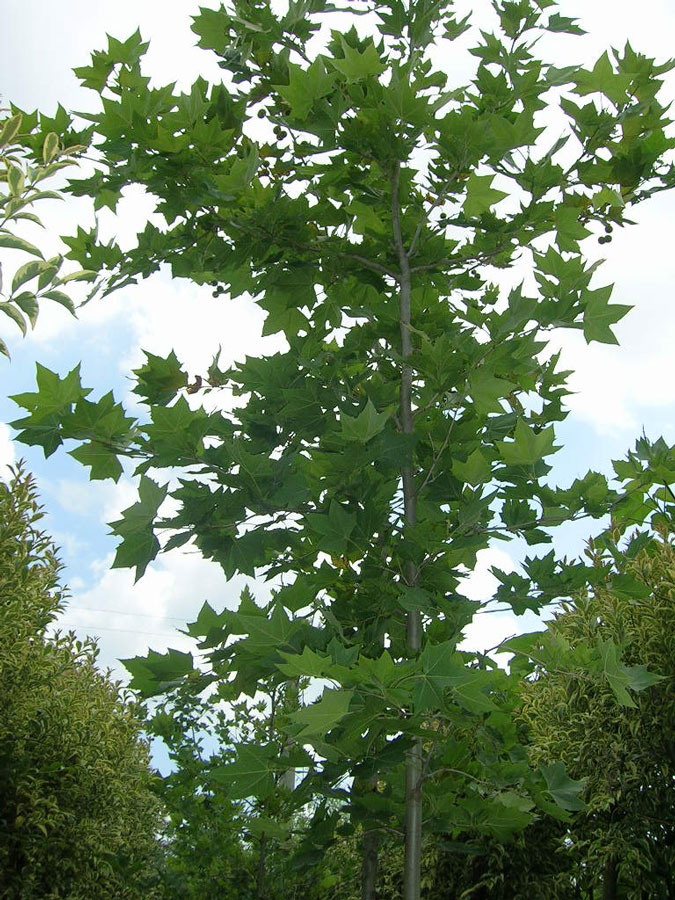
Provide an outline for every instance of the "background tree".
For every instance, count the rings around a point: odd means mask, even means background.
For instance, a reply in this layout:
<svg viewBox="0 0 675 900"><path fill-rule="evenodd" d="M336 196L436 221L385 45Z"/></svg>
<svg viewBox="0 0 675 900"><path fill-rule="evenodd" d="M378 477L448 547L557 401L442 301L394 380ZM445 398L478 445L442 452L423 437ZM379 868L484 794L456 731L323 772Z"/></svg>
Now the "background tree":
<svg viewBox="0 0 675 900"><path fill-rule="evenodd" d="M72 634L46 634L66 599L59 581L60 566L51 540L37 528L41 515L31 478L17 468L8 483L0 482L0 749L0 867L3 898L10 900L41 900L47 898L131 900L154 896L152 867L161 816L149 768L147 746L140 737L141 725L134 703L120 698L118 686L96 668L96 644L77 641Z"/></svg>
<svg viewBox="0 0 675 900"><path fill-rule="evenodd" d="M75 158L85 147L77 141L90 139L86 133L78 134L68 130L69 118L61 106L54 118L0 109L0 250L18 251L20 257L29 259L16 266L11 273L0 265L0 310L16 324L25 336L28 324L34 327L37 320L40 300L50 300L63 306L75 316L75 304L64 288L72 281L95 281L96 273L82 270L65 273L61 270L65 259L60 255L45 259L41 249L23 236L28 227L43 225L35 212L35 204L47 199L63 199L63 195L52 188L58 172L77 163ZM9 358L6 342L0 338L0 352ZM3 278L10 289L3 290ZM50 188L46 190L45 181L50 182Z"/></svg>
<svg viewBox="0 0 675 900"><path fill-rule="evenodd" d="M453 85L431 62L436 41L445 48L467 28L447 0L367 0L341 5L327 0L294 0L277 16L267 0L236 0L194 18L200 45L216 54L225 80L212 86L199 78L186 94L150 85L140 66L146 47L138 33L123 42L114 39L77 73L101 98L101 110L87 115L101 163L96 173L69 188L113 209L125 186L140 183L154 199L166 226L148 225L126 251L82 229L68 241L71 257L88 269L101 270L109 291L170 264L173 273L235 298L249 291L267 313L264 332L283 335L282 351L189 375L175 358L146 357L134 387L148 414L132 420L109 394L94 403L75 370L63 378L40 367L37 392L19 395L21 439L53 452L68 439L93 478L119 477L124 459L132 460L140 477L139 499L113 527L121 539L114 565L135 567L138 578L158 552L190 542L231 576L238 573L273 580L274 597L262 608L245 595L237 612L206 613L219 643L220 700L233 701L305 676L330 684L318 699L279 722L292 749L284 763L304 773L294 801L319 804L310 824L315 838L330 831L336 801L370 824L365 834L405 831L405 900L419 898L423 813L430 833L481 825L501 834L520 828L562 796L559 768L532 773L515 745L508 678L486 658L455 649L477 606L456 593L460 580L493 538L523 537L529 546L551 542L550 527L586 514L600 516L621 498L594 472L562 491L546 483L556 422L564 418L565 375L545 352L548 333L562 327L583 329L587 340L615 341L610 327L628 308L610 304L611 286L591 284L597 264L588 264L578 242L594 234L605 243L633 206L672 183L665 112L657 98L663 67L630 48L600 57L591 68L550 66L534 54L542 32L580 32L549 0L493 3L496 24L471 51L479 62L469 85ZM278 741L239 745L231 773L233 789L265 793L284 764ZM459 749L446 736L455 727L476 733L471 765L480 765L482 790L468 790L451 763ZM540 607L549 594L528 594L521 580L504 580L501 596L518 611ZM501 291L496 276L518 262L528 264L533 282ZM546 128L540 112L559 102L563 125ZM525 571L545 575L556 563L534 558ZM356 27L362 13L378 24L373 36ZM587 574L566 565L567 586ZM352 18L327 34L338 10ZM641 503L646 487L637 484L630 503ZM374 892L373 865L363 895ZM161 469L179 481L158 483Z"/></svg>
<svg viewBox="0 0 675 900"><path fill-rule="evenodd" d="M190 683L172 691L147 717L144 728L156 739L161 739L169 752L170 771L158 780L157 788L167 819L167 825L163 832L162 879L165 896L212 900L225 896L238 900L255 896L255 856L245 848L242 834L247 812L243 802L231 799L218 783L218 769L233 757L231 723L222 711L219 716L209 704L199 698L192 678ZM203 746L207 736L209 747Z"/></svg>
<svg viewBox="0 0 675 900"><path fill-rule="evenodd" d="M186 680L175 679L172 687L155 704L145 723L149 734L162 740L168 751L172 771L162 778L158 789L170 822L164 834L166 842L164 873L167 894L199 898L233 897L272 900L301 895L309 899L314 877L290 865L301 824L292 822L287 811L290 787L287 776L279 772L258 801L250 800L260 776L250 758L237 762L234 748L238 742L266 746L279 737L274 724L289 702L275 690L268 696L262 684L256 703L221 704L208 694L213 681L195 669ZM159 685L145 667L145 660L132 660L127 662L140 692L145 696L156 694ZM242 768L242 783L239 791L232 791L231 769ZM176 655L165 660L173 669ZM279 756L285 751L279 743Z"/></svg>
<svg viewBox="0 0 675 900"><path fill-rule="evenodd" d="M558 673L550 662L536 668L537 678L526 686L523 715L532 735L532 751L537 760L563 759L572 774L589 778L585 795L587 809L578 815L566 842L569 854L575 858L580 881L588 897L600 887L606 900L622 897L638 900L675 897L675 799L673 781L675 717L675 554L671 533L664 527L659 537L650 538L646 533L635 539L627 552L619 550L616 532L589 548L588 555L601 576L592 593L576 597L548 627L548 634L558 647L558 659L584 645L598 647L611 667L620 647L625 661L647 677L647 671L660 674L661 681L639 695L624 697L624 704L617 706L611 681L591 678L587 670L572 678ZM622 668L613 677L614 689L622 690Z"/></svg>

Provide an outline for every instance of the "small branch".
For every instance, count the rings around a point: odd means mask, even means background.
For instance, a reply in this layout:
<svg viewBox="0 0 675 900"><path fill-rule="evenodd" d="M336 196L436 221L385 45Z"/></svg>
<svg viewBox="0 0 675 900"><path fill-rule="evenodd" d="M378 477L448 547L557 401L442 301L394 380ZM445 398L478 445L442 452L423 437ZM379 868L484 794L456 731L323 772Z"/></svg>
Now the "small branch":
<svg viewBox="0 0 675 900"><path fill-rule="evenodd" d="M387 276L399 283L400 275L395 271L382 264L356 253L334 250L328 245L319 247L315 245L300 243L287 236L287 242L296 249L311 253L319 259L325 255L356 262L368 269L378 274ZM274 240L274 233L266 229L257 229L238 223L232 223L241 231L256 236L262 236L270 240Z"/></svg>
<svg viewBox="0 0 675 900"><path fill-rule="evenodd" d="M509 246L510 241L502 244L494 250L475 258L473 263L468 266L463 265L467 260L451 260L447 259L439 260L433 263L412 267L410 271L413 274L420 272L431 271L448 267L461 270L459 274L465 274L473 271L480 266L485 264L505 250Z"/></svg>
<svg viewBox="0 0 675 900"><path fill-rule="evenodd" d="M452 419L440 449L435 454L427 474L422 483L416 491L417 497L431 480L434 472L439 462L449 443L451 435L458 417L459 412L458 410ZM463 390L460 396L459 406L463 403L467 395L469 388L470 377L472 373L486 358L494 347L490 344L489 349L478 358L471 366L467 374Z"/></svg>
<svg viewBox="0 0 675 900"><path fill-rule="evenodd" d="M455 181L457 177L456 172L443 186L432 203L428 210L425 211L418 224L407 252L408 257L411 258L414 254L415 249L425 224L428 222L431 215L434 210L443 203L451 186Z"/></svg>
<svg viewBox="0 0 675 900"><path fill-rule="evenodd" d="M457 418L457 413L452 418L452 419L440 448L435 454L429 469L422 483L416 490L416 495L418 496L431 480L434 472L439 462L449 443Z"/></svg>
<svg viewBox="0 0 675 900"><path fill-rule="evenodd" d="M383 265L370 260L358 254L348 253L338 251L334 253L336 257L353 261L360 263L366 268L378 273L389 276L398 283L400 282L400 275L392 270Z"/></svg>
<svg viewBox="0 0 675 900"><path fill-rule="evenodd" d="M426 755L422 766L422 770L420 774L420 779L419 784L421 789L422 784L427 775L427 773L436 745L434 741L432 741L429 750Z"/></svg>

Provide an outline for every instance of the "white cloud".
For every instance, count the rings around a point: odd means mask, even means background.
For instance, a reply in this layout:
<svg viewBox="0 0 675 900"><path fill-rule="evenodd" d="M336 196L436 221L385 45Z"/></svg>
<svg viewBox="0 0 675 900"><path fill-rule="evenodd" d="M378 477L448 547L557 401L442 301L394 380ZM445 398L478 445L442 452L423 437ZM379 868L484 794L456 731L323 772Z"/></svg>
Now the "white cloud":
<svg viewBox="0 0 675 900"><path fill-rule="evenodd" d="M459 587L458 592L469 599L484 602L492 597L498 586L499 582L491 572L490 568L495 567L509 573L514 570L514 562L508 554L497 548L491 547L478 552L476 564L472 572L465 577Z"/></svg>
<svg viewBox="0 0 675 900"><path fill-rule="evenodd" d="M121 511L138 500L137 487L131 479L122 477L119 482L105 481L85 481L69 478L61 478L53 485L47 485L47 489L52 497L54 497L63 510L71 516L93 518L101 523L106 524L120 516Z"/></svg>
<svg viewBox="0 0 675 900"><path fill-rule="evenodd" d="M87 542L77 535L71 532L52 528L48 526L47 531L50 536L53 543L58 550L58 554L60 558L73 559L81 558L88 550L88 546ZM74 587L74 580L69 583L69 587ZM50 514L49 523L53 522L53 518Z"/></svg>
<svg viewBox="0 0 675 900"><path fill-rule="evenodd" d="M612 245L605 245L606 262L595 276L593 284L599 286L614 282L615 286L612 302L630 305L634 307L614 328L620 346L595 343L588 345L580 332L566 332L556 339L562 350L560 368L573 370L568 384L575 393L567 402L574 416L592 425L599 434L628 430L638 432L646 408L662 408L666 419L675 417L675 380L672 375L675 340L675 258L671 250L670 227L673 211L673 198L662 194L630 216L638 223L614 234Z"/></svg>
<svg viewBox="0 0 675 900"><path fill-rule="evenodd" d="M274 351L283 345L279 337L260 337L265 313L250 300L245 298L230 300L225 297L214 298L210 289L191 284L184 280L171 281L163 272L156 278L137 289L133 304L128 313L130 326L134 334L133 348L120 363L124 371L137 367L143 359L141 349L160 355L166 355L173 349L179 359L188 369L190 375L203 374L215 355L222 348L221 364L223 368L246 355L259 355Z"/></svg>
<svg viewBox="0 0 675 900"><path fill-rule="evenodd" d="M493 604L488 604L475 616L473 620L464 630L464 639L457 647L462 650L484 652L490 651L512 635L543 629L547 613L542 618L529 611L524 616L516 616L508 611L502 611ZM516 566L510 556L503 551L493 547L479 551L476 565L472 573L467 577L457 591L470 599L485 602L493 596L499 583L489 569L494 566L510 574ZM501 665L505 665L509 655L490 653Z"/></svg>
<svg viewBox="0 0 675 900"><path fill-rule="evenodd" d="M127 677L117 660L145 654L149 647L163 653L168 647L195 652L195 643L176 630L195 618L206 599L216 610L236 607L241 589L249 580L239 577L227 582L219 566L188 549L164 554L148 568L143 578L134 586L133 572L126 569L110 569L113 555L92 564L92 586L86 588L81 584L71 585L72 598L58 624L63 628L73 627L81 638L87 635L98 638L101 667L113 667L118 677ZM252 590L262 599L267 599L267 592L258 588Z"/></svg>

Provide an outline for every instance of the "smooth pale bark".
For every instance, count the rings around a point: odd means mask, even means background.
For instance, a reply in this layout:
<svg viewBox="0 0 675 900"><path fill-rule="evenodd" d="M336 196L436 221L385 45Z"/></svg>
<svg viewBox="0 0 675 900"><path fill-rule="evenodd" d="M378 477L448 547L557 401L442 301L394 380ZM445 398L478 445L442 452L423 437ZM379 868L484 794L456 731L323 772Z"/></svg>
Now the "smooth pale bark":
<svg viewBox="0 0 675 900"><path fill-rule="evenodd" d="M412 353L411 328L411 277L409 257L404 245L401 231L399 190L400 182L400 166L397 162L392 180L392 218L394 237L399 263L399 313L402 359L400 390L400 418L402 433L412 435L414 431L412 404L412 368L406 361ZM422 740L415 739L406 763L406 794L404 872L404 900L420 900L420 881L422 830ZM406 465L401 471L404 503L404 521L406 527L414 527L417 520L417 499L412 465ZM421 646L421 614L417 611L410 611L407 616L407 646L413 654L419 653ZM418 581L418 570L413 560L407 560L405 568L405 582L410 587L416 586Z"/></svg>
<svg viewBox="0 0 675 900"><path fill-rule="evenodd" d="M378 869L379 833L374 829L364 830L362 845L361 890L361 900L376 900L376 896Z"/></svg>

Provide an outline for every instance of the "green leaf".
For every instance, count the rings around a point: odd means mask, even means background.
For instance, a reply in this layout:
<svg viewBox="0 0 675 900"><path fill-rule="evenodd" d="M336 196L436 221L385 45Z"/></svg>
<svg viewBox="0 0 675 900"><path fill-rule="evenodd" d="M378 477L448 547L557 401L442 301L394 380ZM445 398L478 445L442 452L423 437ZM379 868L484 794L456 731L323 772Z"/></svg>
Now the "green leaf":
<svg viewBox="0 0 675 900"><path fill-rule="evenodd" d="M557 33L565 33L577 35L583 35L587 33L577 24L576 19L563 16L557 12L551 15L546 27L547 30Z"/></svg>
<svg viewBox="0 0 675 900"><path fill-rule="evenodd" d="M371 76L376 76L382 73L386 67L380 58L372 39L370 39L366 48L362 53L351 47L343 37L341 40L344 58L336 59L331 59L331 64L346 77L348 82L355 82Z"/></svg>
<svg viewBox="0 0 675 900"><path fill-rule="evenodd" d="M529 811L533 803L511 791L504 791L492 799L486 812L485 823L479 826L481 831L485 831L494 836L499 842L506 842L532 822L535 816Z"/></svg>
<svg viewBox="0 0 675 900"><path fill-rule="evenodd" d="M502 459L509 465L518 466L522 465L531 466L546 456L556 452L558 448L554 446L555 435L553 425L538 431L526 424L521 417L516 424L514 435L514 440L510 442L498 441L497 446Z"/></svg>
<svg viewBox="0 0 675 900"><path fill-rule="evenodd" d="M483 367L473 372L469 380L470 393L479 412L483 413L498 412L502 413L504 409L500 401L511 394L518 387L515 383L495 376Z"/></svg>
<svg viewBox="0 0 675 900"><path fill-rule="evenodd" d="M346 716L353 695L352 691L326 689L318 701L291 714L291 720L302 727L297 736L298 740L309 738L324 738L326 734Z"/></svg>
<svg viewBox="0 0 675 900"><path fill-rule="evenodd" d="M132 677L129 686L132 690L138 691L142 697L151 697L164 692L174 686L194 670L193 655L175 649L169 648L163 655L151 649L146 656L124 659L120 660Z"/></svg>
<svg viewBox="0 0 675 900"><path fill-rule="evenodd" d="M491 476L491 465L480 449L475 449L464 463L456 458L452 464L453 473L463 482L473 485L477 485L489 481Z"/></svg>
<svg viewBox="0 0 675 900"><path fill-rule="evenodd" d="M165 357L157 356L144 350L147 362L133 373L137 378L137 385L132 391L149 404L157 404L165 406L175 397L179 390L187 386L188 380L187 374L182 368L173 350Z"/></svg>
<svg viewBox="0 0 675 900"><path fill-rule="evenodd" d="M472 677L463 684L457 685L453 687L453 694L461 705L469 712L477 715L497 711L498 708L485 692L486 683L489 673L476 671L472 673Z"/></svg>
<svg viewBox="0 0 675 900"><path fill-rule="evenodd" d="M605 184L593 197L593 205L595 209L600 210L606 205L616 209L623 209L626 205L624 200L619 191Z"/></svg>
<svg viewBox="0 0 675 900"><path fill-rule="evenodd" d="M117 482L124 471L115 452L108 447L96 441L89 441L70 451L70 455L84 465L90 467L90 480L104 480L109 478Z"/></svg>
<svg viewBox="0 0 675 900"><path fill-rule="evenodd" d="M66 308L75 318L77 316L73 301L68 295L61 291L56 289L52 289L41 294L41 298L45 298L50 299Z"/></svg>
<svg viewBox="0 0 675 900"><path fill-rule="evenodd" d="M317 57L309 67L304 69L291 63L289 65L289 84L275 86L277 91L290 104L293 116L302 121L306 119L315 102L332 90L335 79L335 74L326 72L322 57Z"/></svg>
<svg viewBox="0 0 675 900"><path fill-rule="evenodd" d="M46 457L50 455L63 443L63 421L68 419L72 414L73 405L90 393L89 389L82 388L80 381L80 366L76 367L62 379L55 373L38 363L37 368L37 392L18 394L10 398L20 406L29 411L29 415L12 423L13 427L21 430L17 438L25 444L42 446Z"/></svg>
<svg viewBox="0 0 675 900"><path fill-rule="evenodd" d="M63 262L63 256L56 256L46 261L48 264L39 275L38 280L37 290L41 291L52 283Z"/></svg>
<svg viewBox="0 0 675 900"><path fill-rule="evenodd" d="M456 689L469 684L474 677L474 673L465 667L461 658L456 649L456 641L452 640L436 644L427 643L421 655L422 672L417 676L413 694L413 702L416 713L428 709L441 709L444 705L444 696L446 689L452 688Z"/></svg>
<svg viewBox="0 0 675 900"><path fill-rule="evenodd" d="M631 306L623 304L608 304L614 286L610 285L596 290L583 290L582 295L582 301L585 305L584 316L584 335L588 344L594 340L602 343L613 344L618 344L618 340L612 331L610 326L619 321L631 310Z"/></svg>
<svg viewBox="0 0 675 900"><path fill-rule="evenodd" d="M384 650L379 656L375 658L360 655L354 674L356 680L359 686L374 681L380 689L392 687L401 677L401 668L392 658L388 650Z"/></svg>
<svg viewBox="0 0 675 900"><path fill-rule="evenodd" d="M666 679L666 677L650 671L645 665L637 665L624 668L628 676L628 687L637 692L642 691Z"/></svg>
<svg viewBox="0 0 675 900"><path fill-rule="evenodd" d="M379 414L369 397L366 404L360 415L355 417L347 416L341 416L342 434L343 440L352 441L365 444L383 430L387 422L393 413L391 408Z"/></svg>
<svg viewBox="0 0 675 900"><path fill-rule="evenodd" d="M62 285L74 281L84 281L91 282L95 280L98 274L95 270L80 270L61 277L60 277L56 283Z"/></svg>
<svg viewBox="0 0 675 900"><path fill-rule="evenodd" d="M508 195L506 192L491 187L495 175L480 176L472 173L467 182L467 194L463 206L465 214L470 217L479 216Z"/></svg>
<svg viewBox="0 0 675 900"><path fill-rule="evenodd" d="M21 127L22 121L22 115L18 113L5 120L0 131L0 147L4 147L12 143L13 140Z"/></svg>
<svg viewBox="0 0 675 900"><path fill-rule="evenodd" d="M332 500L327 514L308 513L305 518L309 526L317 535L316 539L322 550L332 555L339 556L348 554L350 547L350 537L356 525L356 517L345 510L343 506L336 500Z"/></svg>
<svg viewBox="0 0 675 900"><path fill-rule="evenodd" d="M229 609L217 614L208 601L204 601L196 620L188 623L185 629L188 635L195 638L204 638L208 641L207 646L215 646L220 643L224 643L229 634L225 623L229 615Z"/></svg>
<svg viewBox="0 0 675 900"><path fill-rule="evenodd" d="M236 748L236 759L227 765L212 768L210 774L212 779L227 786L230 799L245 799L254 797L262 801L270 795L274 787L274 769L271 751L269 747L250 744L239 744Z"/></svg>
<svg viewBox="0 0 675 900"><path fill-rule="evenodd" d="M12 295L24 284L37 276L50 266L45 260L35 260L33 261L28 261L17 269L13 278L11 291Z"/></svg>
<svg viewBox="0 0 675 900"><path fill-rule="evenodd" d="M579 248L578 242L591 235L592 232L583 225L579 218L580 214L580 209L573 207L560 206L556 209L555 218L557 234L557 242L558 246L561 251L578 252Z"/></svg>
<svg viewBox="0 0 675 900"><path fill-rule="evenodd" d="M19 197L24 190L25 182L24 173L20 167L13 165L9 165L7 169L7 182L10 193L13 197Z"/></svg>
<svg viewBox="0 0 675 900"><path fill-rule="evenodd" d="M597 639L597 647L601 657L604 677L605 677L621 706L635 708L636 704L628 692L628 688L637 691L641 691L663 680L663 676L648 671L647 667L643 665L628 667L621 663L619 648L615 644L611 636L605 639L599 635Z"/></svg>
<svg viewBox="0 0 675 900"><path fill-rule="evenodd" d="M59 149L59 139L57 133L51 132L46 135L44 140L42 154L44 163L48 164L57 156Z"/></svg>
<svg viewBox="0 0 675 900"><path fill-rule="evenodd" d="M547 766L541 766L540 770L545 778L548 792L556 804L564 810L572 812L584 809L585 805L579 796L586 786L587 779L573 780L568 776L563 763L559 761Z"/></svg>
<svg viewBox="0 0 675 900"><path fill-rule="evenodd" d="M276 663L277 669L290 678L305 677L322 677L331 665L330 658L319 656L316 652L305 646L301 655L282 652L279 655L287 661L285 663Z"/></svg>
<svg viewBox="0 0 675 900"><path fill-rule="evenodd" d="M269 619L264 615L257 614L251 615L244 613L240 607L236 619L236 624L232 626L233 630L237 629L237 633L244 633L248 635L247 645L259 652L263 651L268 654L274 651L280 651L289 644L289 639L298 626L290 620L281 605L276 605Z"/></svg>
<svg viewBox="0 0 675 900"><path fill-rule="evenodd" d="M166 496L168 487L159 485L148 477L142 475L139 486L139 501L123 511L121 519L111 523L112 533L123 538L117 549L111 568L136 567L135 583L141 578L149 564L156 556L160 546L153 530L153 525L159 509Z"/></svg>
<svg viewBox="0 0 675 900"><path fill-rule="evenodd" d="M292 828L290 824L284 824L268 817L258 817L256 818L248 818L246 821L246 831L250 834L260 838L263 835L278 841L283 841L287 840L291 833Z"/></svg>
<svg viewBox="0 0 675 900"><path fill-rule="evenodd" d="M593 70L580 70L576 77L577 92L582 96L591 93L598 92L602 93L616 104L620 105L627 100L627 92L631 84L631 79L629 75L615 73L606 50L595 64Z"/></svg>
<svg viewBox="0 0 675 900"><path fill-rule="evenodd" d="M26 323L23 315L15 306L7 302L0 302L0 310L4 313L16 323L25 337L27 328L26 327Z"/></svg>
<svg viewBox="0 0 675 900"><path fill-rule="evenodd" d="M39 306L37 298L34 293L28 291L24 291L19 294L12 296L11 301L23 311L28 317L32 327L35 327L39 312Z"/></svg>
<svg viewBox="0 0 675 900"><path fill-rule="evenodd" d="M397 601L400 606L407 611L426 611L433 607L433 598L429 592L419 587L411 587L401 583L399 590Z"/></svg>
<svg viewBox="0 0 675 900"><path fill-rule="evenodd" d="M43 259L43 254L40 249L28 241L18 236L13 235L3 230L0 233L0 247L10 249L18 249Z"/></svg>
<svg viewBox="0 0 675 900"><path fill-rule="evenodd" d="M333 661L337 666L350 667L356 662L359 655L359 646L353 646L349 647L342 644L337 637L333 637L328 645L327 649L330 654Z"/></svg>

